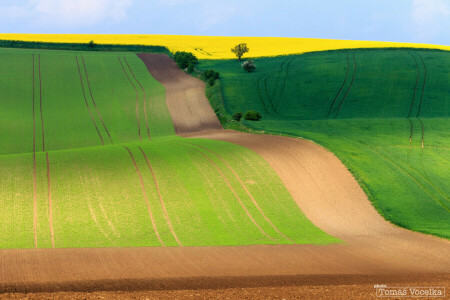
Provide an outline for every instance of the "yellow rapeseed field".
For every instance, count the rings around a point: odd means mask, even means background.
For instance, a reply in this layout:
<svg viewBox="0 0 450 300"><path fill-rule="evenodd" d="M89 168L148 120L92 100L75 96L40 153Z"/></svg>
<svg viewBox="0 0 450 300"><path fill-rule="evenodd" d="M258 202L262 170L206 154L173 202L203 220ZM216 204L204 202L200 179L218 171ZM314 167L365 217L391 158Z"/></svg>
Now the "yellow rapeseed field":
<svg viewBox="0 0 450 300"><path fill-rule="evenodd" d="M109 35L95 34L91 35L75 34L0 34L0 39L5 40L39 41L46 42L77 43L86 43L92 40L96 43L101 44L126 44L155 45L166 46L171 52L180 51L188 51L194 53L199 59L227 59L235 57L230 50L234 45L241 43L247 43L251 51L246 55L250 57L275 56L280 55L294 54L315 51L351 48L405 47L428 48L450 50L450 46L445 46L425 44L402 43L390 42L356 41L322 39L300 38L253 37L224 37L202 36L170 35Z"/></svg>

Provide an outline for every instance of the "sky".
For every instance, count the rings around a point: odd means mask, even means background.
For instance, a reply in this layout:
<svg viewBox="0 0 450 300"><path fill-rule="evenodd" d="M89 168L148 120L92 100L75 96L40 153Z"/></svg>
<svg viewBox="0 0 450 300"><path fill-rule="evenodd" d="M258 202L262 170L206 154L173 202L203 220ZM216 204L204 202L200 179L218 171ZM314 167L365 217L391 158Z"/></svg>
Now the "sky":
<svg viewBox="0 0 450 300"><path fill-rule="evenodd" d="M277 0L229 0L225 1L203 0L0 0L0 33L90 33L113 34L167 34L229 36L261 36L321 38L426 43L450 45L450 0Z"/></svg>

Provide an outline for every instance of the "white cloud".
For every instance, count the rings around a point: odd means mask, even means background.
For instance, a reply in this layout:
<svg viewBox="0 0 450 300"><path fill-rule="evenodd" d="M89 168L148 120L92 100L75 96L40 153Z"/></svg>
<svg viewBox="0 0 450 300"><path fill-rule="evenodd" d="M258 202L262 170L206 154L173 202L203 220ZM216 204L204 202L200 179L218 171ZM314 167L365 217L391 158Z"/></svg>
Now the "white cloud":
<svg viewBox="0 0 450 300"><path fill-rule="evenodd" d="M411 15L414 27L413 29L416 35L421 41L425 42L433 40L434 37L449 30L450 22L450 2L446 0L414 0L412 6L412 11Z"/></svg>
<svg viewBox="0 0 450 300"><path fill-rule="evenodd" d="M17 5L0 7L0 16L5 16L9 15L10 20L20 16L27 16L30 21L35 24L41 26L81 27L93 25L106 20L111 20L115 22L121 21L127 17L127 10L130 5L132 0L29 0L21 5Z"/></svg>

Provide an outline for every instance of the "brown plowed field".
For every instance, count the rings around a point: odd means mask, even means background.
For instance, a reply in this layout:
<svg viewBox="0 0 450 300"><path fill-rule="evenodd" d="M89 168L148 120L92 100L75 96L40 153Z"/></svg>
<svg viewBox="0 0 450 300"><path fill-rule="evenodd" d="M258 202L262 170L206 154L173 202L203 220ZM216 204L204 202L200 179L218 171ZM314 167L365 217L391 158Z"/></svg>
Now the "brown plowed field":
<svg viewBox="0 0 450 300"><path fill-rule="evenodd" d="M208 138L232 142L246 147L260 154L276 171L301 209L314 224L326 232L341 239L344 243L329 245L296 245L213 247L55 249L0 250L0 292L93 291L148 291L144 292L116 293L113 297L154 297L177 298L194 297L265 298L297 298L297 295L304 298L343 299L353 298L366 299L375 297L373 284L387 284L393 286L446 286L450 281L449 241L408 231L394 226L386 221L376 212L352 175L334 155L318 145L305 140L269 135L256 135L225 130L213 130L187 134L191 137ZM140 55L154 76L164 84L167 90L167 102L178 133L193 132L220 126L211 108L205 104L203 84L191 84L183 72L178 70L170 59L161 55ZM49 297L86 297L86 294L70 293L56 293ZM108 292L102 292L99 296L108 298ZM202 115L201 121L194 117Z"/></svg>
<svg viewBox="0 0 450 300"><path fill-rule="evenodd" d="M166 55L145 53L137 55L143 60L153 77L166 87L166 102L174 124L176 133L179 134L208 130L223 129L208 101L205 95L205 84L201 81L181 71L177 66L174 61Z"/></svg>

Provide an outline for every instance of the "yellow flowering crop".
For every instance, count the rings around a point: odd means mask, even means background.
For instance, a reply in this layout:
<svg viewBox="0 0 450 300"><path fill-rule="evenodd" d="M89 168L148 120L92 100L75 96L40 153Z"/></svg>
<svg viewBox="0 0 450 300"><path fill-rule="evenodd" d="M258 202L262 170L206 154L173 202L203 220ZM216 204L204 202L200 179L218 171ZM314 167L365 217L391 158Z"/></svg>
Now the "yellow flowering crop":
<svg viewBox="0 0 450 300"><path fill-rule="evenodd" d="M200 36L166 35L107 35L95 34L91 35L75 34L0 34L0 39L5 40L39 41L44 42L79 43L86 43L92 40L96 43L101 44L126 44L155 45L166 46L171 52L180 51L186 51L194 53L199 59L225 59L234 58L234 54L230 51L233 46L239 43L247 43L251 51L245 55L250 57L273 56L302 53L306 52L350 48L406 47L421 48L428 48L450 50L450 46L444 46L425 44L361 41L334 40L326 39L294 38L256 37L220 37Z"/></svg>

